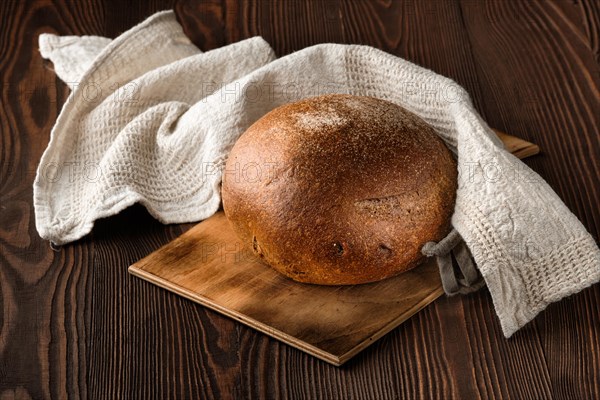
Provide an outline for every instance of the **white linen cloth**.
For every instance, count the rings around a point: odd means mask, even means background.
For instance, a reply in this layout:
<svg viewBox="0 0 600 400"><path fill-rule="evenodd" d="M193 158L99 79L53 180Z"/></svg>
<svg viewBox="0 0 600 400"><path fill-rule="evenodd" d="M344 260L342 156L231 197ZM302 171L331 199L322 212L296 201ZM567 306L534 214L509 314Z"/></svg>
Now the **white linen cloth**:
<svg viewBox="0 0 600 400"><path fill-rule="evenodd" d="M58 244L69 243L89 233L96 219L112 215L135 203L142 203L152 215L165 224L203 220L217 211L220 203L220 182L228 152L241 133L258 118L277 106L306 97L327 93L346 93L379 97L399 104L425 119L458 155L459 185L452 223L467 244L489 288L504 333L507 338L551 303L591 285L600 279L600 249L584 227L540 177L507 151L475 110L466 92L453 81L399 58L367 46L328 44L316 45L278 59L270 47L260 36L203 53L188 40L171 11L157 13L112 41L107 38L39 35L41 56L51 60L59 77L73 89L52 130L50 142L41 160L34 185L34 203L37 229L42 237Z"/></svg>

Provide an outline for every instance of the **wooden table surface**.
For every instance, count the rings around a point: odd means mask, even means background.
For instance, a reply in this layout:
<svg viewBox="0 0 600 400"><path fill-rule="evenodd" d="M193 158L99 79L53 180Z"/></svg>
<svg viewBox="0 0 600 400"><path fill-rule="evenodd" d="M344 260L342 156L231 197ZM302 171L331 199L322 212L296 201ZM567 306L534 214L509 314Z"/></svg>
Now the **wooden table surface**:
<svg viewBox="0 0 600 400"><path fill-rule="evenodd" d="M41 398L165 399L170 398L287 398L360 399L435 398L600 399L600 284L551 306L510 340L504 339L487 289L466 297L441 298L341 368L336 368L200 306L127 274L127 267L193 225L162 226L137 205L114 217L98 222L91 235L55 253L36 233L32 203L33 174L68 90L39 55L36 38L43 32L114 37L157 11L174 7L187 33L203 51L261 34L280 56L320 42L366 43L417 63L456 80L470 92L480 113L492 126L539 144L544 153L526 162L545 179L597 239L600 229L600 6L598 1L437 0L389 1L350 0L266 1L204 0L195 2L145 1L26 1L6 0L0 3L0 275L0 399Z"/></svg>

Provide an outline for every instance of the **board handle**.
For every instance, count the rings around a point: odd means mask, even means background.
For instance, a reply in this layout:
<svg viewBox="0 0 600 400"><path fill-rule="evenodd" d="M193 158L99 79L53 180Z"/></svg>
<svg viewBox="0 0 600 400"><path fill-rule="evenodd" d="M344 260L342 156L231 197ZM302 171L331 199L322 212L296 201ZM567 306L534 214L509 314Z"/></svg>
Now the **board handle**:
<svg viewBox="0 0 600 400"><path fill-rule="evenodd" d="M520 159L523 159L540 153L540 148L535 144L524 140L514 136L508 134L497 129L491 128L501 140L504 144L506 150L514 155Z"/></svg>

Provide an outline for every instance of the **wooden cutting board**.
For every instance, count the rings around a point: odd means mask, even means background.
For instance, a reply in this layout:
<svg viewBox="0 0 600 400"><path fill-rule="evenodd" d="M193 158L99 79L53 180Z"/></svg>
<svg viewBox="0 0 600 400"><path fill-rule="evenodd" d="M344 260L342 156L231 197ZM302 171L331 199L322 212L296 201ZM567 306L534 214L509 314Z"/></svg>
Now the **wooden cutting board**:
<svg viewBox="0 0 600 400"><path fill-rule="evenodd" d="M262 263L237 238L223 213L219 212L143 259L129 267L130 273L212 309L332 364L339 366L443 294L436 263L432 260L396 277L370 284L351 286L321 286L298 283L286 278ZM522 158L538 153L539 149L536 145L499 132L508 150Z"/></svg>

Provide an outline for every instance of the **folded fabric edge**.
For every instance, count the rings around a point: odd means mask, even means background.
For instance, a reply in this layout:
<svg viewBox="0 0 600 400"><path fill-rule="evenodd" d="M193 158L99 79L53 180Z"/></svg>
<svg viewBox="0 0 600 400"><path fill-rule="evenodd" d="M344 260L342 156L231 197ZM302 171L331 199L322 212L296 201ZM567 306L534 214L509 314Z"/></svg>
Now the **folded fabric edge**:
<svg viewBox="0 0 600 400"><path fill-rule="evenodd" d="M83 75L102 50L110 44L112 40L104 37L96 36L59 36L47 33L39 36L38 40L40 53L42 58L50 60L53 64L55 74L72 90L78 83Z"/></svg>
<svg viewBox="0 0 600 400"><path fill-rule="evenodd" d="M491 294L496 312L500 319L503 333L506 338L510 338L514 333L530 322L549 305L579 292L595 284L600 282L600 250L591 235L588 234L582 237L573 239L561 247L532 263L532 268L521 274L529 305L518 312L514 312L515 308L509 304L503 304L500 285L490 283L494 278L483 274ZM550 270L555 281L561 282L555 286L550 286L536 278L539 272L546 272ZM569 258L574 261L568 262Z"/></svg>
<svg viewBox="0 0 600 400"><path fill-rule="evenodd" d="M51 54L55 49L57 45L60 46L60 37L63 40L62 45L72 44L77 40L77 36L61 36L51 33L41 33L38 38L38 43L39 51L41 55L44 59L49 59Z"/></svg>
<svg viewBox="0 0 600 400"><path fill-rule="evenodd" d="M41 56L45 59L50 59L53 51L66 46L70 46L82 40L86 41L91 40L108 45L112 40L112 39L100 36L90 35L83 35L79 36L71 35L67 35L63 36L52 33L41 33L38 38L38 46Z"/></svg>
<svg viewBox="0 0 600 400"><path fill-rule="evenodd" d="M36 213L36 224L40 221L38 232L41 238L49 241L55 245L64 245L73 242L82 238L89 234L93 229L96 220L113 216L130 207L135 204L139 204L143 206L153 218L164 224L187 223L201 221L211 216L217 212L221 203L221 197L213 191L211 196L203 202L194 204L185 209L177 209L176 211L164 210L159 210L152 206L153 202L148 200L142 195L132 190L128 190L121 194L119 199L115 199L110 207L99 209L94 209L81 222L65 232L62 226L57 230L54 226L49 214L45 208L40 208L39 217Z"/></svg>

